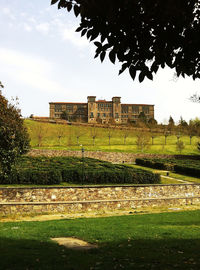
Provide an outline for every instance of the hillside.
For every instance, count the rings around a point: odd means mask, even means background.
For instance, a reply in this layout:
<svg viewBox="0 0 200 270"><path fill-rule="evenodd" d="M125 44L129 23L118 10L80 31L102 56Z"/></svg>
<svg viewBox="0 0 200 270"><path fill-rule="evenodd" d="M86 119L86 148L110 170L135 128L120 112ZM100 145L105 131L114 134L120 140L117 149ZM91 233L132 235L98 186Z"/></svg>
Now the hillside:
<svg viewBox="0 0 200 270"><path fill-rule="evenodd" d="M180 154L180 152L176 148L177 137L175 135L167 137L165 145L165 137L161 134L155 134L147 133L135 130L131 130L121 129L96 127L55 124L45 123L29 120L25 120L25 124L28 130L31 140L31 148L42 148L74 150L81 150L82 146L86 150L97 151L95 150L108 151L139 152L148 153L171 154ZM183 141L185 147L182 151L181 154L197 154L199 153L197 149L196 144L199 139L197 137L193 137L190 146L190 140L189 136L181 136L179 140Z"/></svg>

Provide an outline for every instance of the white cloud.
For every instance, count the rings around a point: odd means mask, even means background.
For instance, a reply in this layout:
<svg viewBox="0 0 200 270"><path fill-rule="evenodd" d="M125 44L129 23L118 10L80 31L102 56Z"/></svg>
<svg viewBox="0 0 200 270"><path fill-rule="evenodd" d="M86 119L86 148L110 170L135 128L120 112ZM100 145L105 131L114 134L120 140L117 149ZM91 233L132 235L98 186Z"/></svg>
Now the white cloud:
<svg viewBox="0 0 200 270"><path fill-rule="evenodd" d="M72 27L70 28L65 28L61 30L61 34L64 41L65 40L69 41L74 45L79 48L81 48L88 47L89 43L86 38L82 37L81 39L80 34L81 33L76 33L75 30L77 28Z"/></svg>
<svg viewBox="0 0 200 270"><path fill-rule="evenodd" d="M36 26L36 30L37 30L42 33L44 34L48 34L50 29L50 24L47 22L43 23L41 23L37 25Z"/></svg>
<svg viewBox="0 0 200 270"><path fill-rule="evenodd" d="M17 51L0 48L0 63L1 61L0 71L1 73L5 72L11 76L12 80L16 80L19 84L20 83L24 84L37 90L41 90L41 91L50 93L54 92L56 93L60 92L64 92L66 90L62 86L51 78L53 73L53 63L47 61L43 59Z"/></svg>
<svg viewBox="0 0 200 270"><path fill-rule="evenodd" d="M3 9L2 7L2 11L3 13L9 15L7 14L11 14L10 9L8 7L4 7Z"/></svg>
<svg viewBox="0 0 200 270"><path fill-rule="evenodd" d="M30 22L36 24L37 22L37 20L33 17L29 17L28 20Z"/></svg>
<svg viewBox="0 0 200 270"><path fill-rule="evenodd" d="M80 33L75 32L75 31L77 27L77 23L76 23L73 21L67 21L63 19L65 18L60 18L60 15L59 17L55 17L51 22L51 27L54 27L54 31L56 30L59 34L62 40L69 42L76 47L80 49L83 48L88 47L89 43L89 42L85 37L81 37L80 34Z"/></svg>
<svg viewBox="0 0 200 270"><path fill-rule="evenodd" d="M37 72L42 72L47 69L49 71L52 66L50 63L43 59L38 57L38 58L34 56L27 54L14 50L2 48L0 48L0 59L2 64L5 64L15 68L22 69L28 69L32 72L39 71Z"/></svg>
<svg viewBox="0 0 200 270"><path fill-rule="evenodd" d="M32 30L32 28L29 24L25 23L24 24L24 30L28 32L31 32Z"/></svg>
<svg viewBox="0 0 200 270"><path fill-rule="evenodd" d="M8 16L11 20L15 20L15 17L11 11L8 7L4 7L3 9L2 7L2 11L4 15Z"/></svg>

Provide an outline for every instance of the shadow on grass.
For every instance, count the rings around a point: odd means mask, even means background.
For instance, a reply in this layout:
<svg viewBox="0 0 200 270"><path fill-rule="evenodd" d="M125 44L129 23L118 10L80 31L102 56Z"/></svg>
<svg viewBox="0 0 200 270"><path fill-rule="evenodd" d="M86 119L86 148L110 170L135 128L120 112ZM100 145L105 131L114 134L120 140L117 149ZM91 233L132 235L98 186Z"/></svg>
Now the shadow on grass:
<svg viewBox="0 0 200 270"><path fill-rule="evenodd" d="M21 240L16 240L5 238L0 238L0 269L4 270L11 269L16 270L55 269L85 270L94 269L103 269L107 270L114 269L165 269L163 270L172 269L200 269L200 243L199 239L194 239L190 240L186 239L179 240L175 239L167 239L167 234L165 234L166 239L159 239L155 240L149 239L129 239L119 242L115 242L103 243L96 249L81 251L68 249L51 241Z"/></svg>

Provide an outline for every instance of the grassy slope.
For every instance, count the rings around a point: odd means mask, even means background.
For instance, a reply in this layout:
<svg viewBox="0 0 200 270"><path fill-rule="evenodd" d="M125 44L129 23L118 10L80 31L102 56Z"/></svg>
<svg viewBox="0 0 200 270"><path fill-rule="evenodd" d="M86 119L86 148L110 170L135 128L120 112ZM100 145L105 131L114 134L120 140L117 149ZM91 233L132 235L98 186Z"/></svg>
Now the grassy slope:
<svg viewBox="0 0 200 270"><path fill-rule="evenodd" d="M126 140L126 145L124 145L124 130L113 130L111 135L110 146L108 137L109 131L105 128L96 128L97 132L97 136L95 140L95 146L93 146L92 133L93 127L85 127L69 125L57 125L53 124L39 123L34 121L26 120L25 123L28 129L31 139L31 145L33 148L38 146L38 139L39 129L42 135L42 148L58 149L77 150L81 149L80 145L83 145L86 150L116 151L137 153L142 151L137 149L136 140L137 131L130 131ZM167 145L164 145L164 136L157 135L154 139L154 145L151 145L151 141L148 149L143 150L143 153L168 154L179 154L176 149L176 144L175 146L177 140L176 136L169 136L167 139ZM198 154L198 151L196 145L198 138L193 136L192 141L192 145L189 144L189 136L184 136L180 138L185 143L185 148L181 154ZM77 143L77 135L80 135L79 141ZM61 136L60 143L58 138L59 134Z"/></svg>
<svg viewBox="0 0 200 270"><path fill-rule="evenodd" d="M140 215L89 219L61 220L40 222L0 223L0 269L41 269L69 269L73 270L104 269L168 269L200 269L200 211L196 211ZM76 237L99 245L98 249L86 251L71 250L58 245L49 239L53 237Z"/></svg>

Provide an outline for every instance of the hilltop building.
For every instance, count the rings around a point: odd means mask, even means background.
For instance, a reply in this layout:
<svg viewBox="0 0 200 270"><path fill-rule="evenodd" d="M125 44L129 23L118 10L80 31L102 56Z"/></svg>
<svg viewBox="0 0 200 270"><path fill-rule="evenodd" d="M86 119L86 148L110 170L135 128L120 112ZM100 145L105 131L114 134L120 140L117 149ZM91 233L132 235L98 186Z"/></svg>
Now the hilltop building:
<svg viewBox="0 0 200 270"><path fill-rule="evenodd" d="M133 122L137 122L139 116L142 111L147 119L154 118L154 105L144 104L121 104L121 97L113 97L111 101L101 100L96 100L96 96L88 96L87 98L88 102L86 103L59 102L49 102L50 108L50 118L54 119L60 119L61 115L65 114L66 118L70 121L76 121L92 123L112 123L112 121L116 123L123 124L127 123L129 121Z"/></svg>

